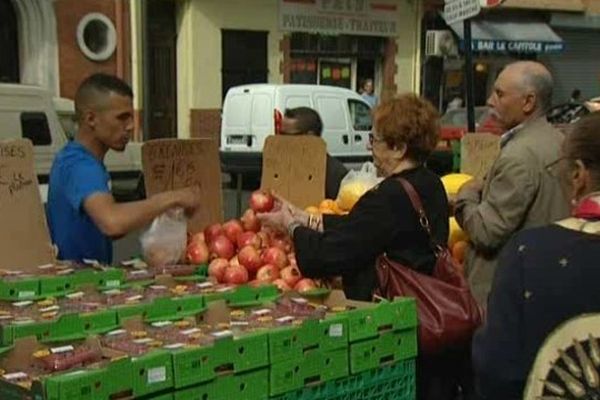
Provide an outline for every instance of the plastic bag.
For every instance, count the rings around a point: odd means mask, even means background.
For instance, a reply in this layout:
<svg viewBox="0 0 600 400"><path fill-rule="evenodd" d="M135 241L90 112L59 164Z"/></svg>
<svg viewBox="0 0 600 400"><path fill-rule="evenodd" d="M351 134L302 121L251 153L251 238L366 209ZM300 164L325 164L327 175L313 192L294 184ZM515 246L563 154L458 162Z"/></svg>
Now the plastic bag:
<svg viewBox="0 0 600 400"><path fill-rule="evenodd" d="M150 227L140 238L144 259L149 266L155 268L178 263L185 251L187 238L187 219L182 208L177 208L168 211L154 219Z"/></svg>
<svg viewBox="0 0 600 400"><path fill-rule="evenodd" d="M337 199L338 206L343 210L350 211L362 195L381 182L383 178L378 177L376 169L372 162L367 162L362 165L361 170L350 170L342 180L340 186Z"/></svg>

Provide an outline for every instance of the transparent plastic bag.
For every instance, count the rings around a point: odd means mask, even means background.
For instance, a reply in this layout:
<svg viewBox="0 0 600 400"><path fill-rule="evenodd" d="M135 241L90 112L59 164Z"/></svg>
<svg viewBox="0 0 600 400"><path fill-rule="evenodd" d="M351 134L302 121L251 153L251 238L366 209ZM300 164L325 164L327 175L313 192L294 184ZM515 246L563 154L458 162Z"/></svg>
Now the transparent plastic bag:
<svg viewBox="0 0 600 400"><path fill-rule="evenodd" d="M337 198L338 207L346 211L350 211L362 195L381 182L383 178L378 177L377 174L376 168L372 162L367 162L362 165L361 170L350 170L342 180L340 186Z"/></svg>
<svg viewBox="0 0 600 400"><path fill-rule="evenodd" d="M154 219L149 229L143 233L140 239L144 259L149 266L155 268L178 263L185 251L187 238L187 219L183 209L177 208L168 211Z"/></svg>

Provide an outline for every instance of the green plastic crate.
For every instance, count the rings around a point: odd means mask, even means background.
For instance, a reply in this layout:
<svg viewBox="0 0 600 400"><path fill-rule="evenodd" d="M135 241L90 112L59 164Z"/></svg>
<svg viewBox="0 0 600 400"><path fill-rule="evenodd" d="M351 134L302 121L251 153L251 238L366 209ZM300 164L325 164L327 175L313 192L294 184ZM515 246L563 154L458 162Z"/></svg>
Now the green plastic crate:
<svg viewBox="0 0 600 400"><path fill-rule="evenodd" d="M84 338L92 334L104 333L117 328L117 316L115 312L111 310L106 310L93 313L71 314L66 314L53 321L36 322L24 324L14 324L5 326L0 329L0 346L6 346L11 345L15 339L31 336L36 336L38 340L43 342L52 341L58 341Z"/></svg>
<svg viewBox="0 0 600 400"><path fill-rule="evenodd" d="M14 301L36 299L39 297L40 285L38 277L30 277L28 278L10 280L0 279L0 300Z"/></svg>
<svg viewBox="0 0 600 400"><path fill-rule="evenodd" d="M416 357L417 353L417 337L416 328L395 332L388 332L381 334L379 338L366 340L361 342L357 342L350 345L349 356L351 374L359 373L368 370L375 369L387 363L397 362L403 360Z"/></svg>
<svg viewBox="0 0 600 400"><path fill-rule="evenodd" d="M114 268L110 268L102 271L87 269L80 270L68 275L60 276L43 276L39 278L40 292L40 296L46 297L53 296L61 296L84 286L91 286L103 289L113 289L121 286L125 280L125 276L122 270Z"/></svg>
<svg viewBox="0 0 600 400"><path fill-rule="evenodd" d="M268 354L268 344L266 332L256 332L236 338L228 337L216 340L212 346L179 349L172 352L175 379L174 384L175 388L183 388L187 386L196 385L213 379L222 373L238 373L258 368L266 367L269 363Z"/></svg>
<svg viewBox="0 0 600 400"><path fill-rule="evenodd" d="M415 378L415 361L411 359L377 369L367 371L357 375L353 375L320 385L286 393L269 399L273 400L354 400L358 399L365 400L412 400L416 399Z"/></svg>
<svg viewBox="0 0 600 400"><path fill-rule="evenodd" d="M212 301L223 300L230 306L243 307L257 306L269 301L275 301L279 296L279 292L276 286L272 285L266 285L255 288L248 286L241 286L233 290L222 292L206 294L205 297L207 303Z"/></svg>
<svg viewBox="0 0 600 400"><path fill-rule="evenodd" d="M178 318L182 318L199 314L205 310L205 305L204 296L200 295L188 295L190 296L167 298L157 298L147 308L145 316L145 320L152 322L160 320Z"/></svg>
<svg viewBox="0 0 600 400"><path fill-rule="evenodd" d="M332 315L324 320L306 320L301 326L292 326L279 328L268 331L269 341L269 354L271 363L283 361L293 358L301 358L308 351L318 350L325 351L348 347L348 323L346 314Z"/></svg>
<svg viewBox="0 0 600 400"><path fill-rule="evenodd" d="M133 357L130 359L131 367L131 379L133 395L138 397L161 391L167 389L172 389L174 384L173 373L173 366L171 352L164 350L157 350L138 357Z"/></svg>
<svg viewBox="0 0 600 400"><path fill-rule="evenodd" d="M378 337L380 333L388 331L394 331L417 327L417 318L416 303L413 298L396 298L393 302L383 301L372 307L360 308L347 312L349 328L349 342L351 343L366 339Z"/></svg>
<svg viewBox="0 0 600 400"><path fill-rule="evenodd" d="M220 376L207 383L174 393L174 400L232 400L237 399L242 400L263 400L268 398L268 369L264 368L253 371L240 374L233 374Z"/></svg>
<svg viewBox="0 0 600 400"><path fill-rule="evenodd" d="M275 396L293 390L300 389L308 385L315 385L319 383L337 379L348 375L348 352L346 348L330 351L315 351L306 353L303 358L289 360L282 362L271 364L269 381L270 385L270 395Z"/></svg>

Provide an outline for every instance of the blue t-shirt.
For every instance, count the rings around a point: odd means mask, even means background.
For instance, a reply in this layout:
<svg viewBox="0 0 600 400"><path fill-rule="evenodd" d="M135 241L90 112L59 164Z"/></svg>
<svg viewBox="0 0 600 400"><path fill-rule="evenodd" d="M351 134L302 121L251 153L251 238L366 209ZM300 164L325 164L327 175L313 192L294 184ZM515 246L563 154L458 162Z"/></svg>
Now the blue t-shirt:
<svg viewBox="0 0 600 400"><path fill-rule="evenodd" d="M97 260L102 263L108 264L112 262L112 243L109 237L104 235L85 211L83 205L84 201L90 196L97 193L110 193L109 184L110 177L104 165L84 147L76 141L71 141L57 155L54 161L50 172L47 211L50 230L53 242L59 247L59 259L81 261L85 258Z"/></svg>

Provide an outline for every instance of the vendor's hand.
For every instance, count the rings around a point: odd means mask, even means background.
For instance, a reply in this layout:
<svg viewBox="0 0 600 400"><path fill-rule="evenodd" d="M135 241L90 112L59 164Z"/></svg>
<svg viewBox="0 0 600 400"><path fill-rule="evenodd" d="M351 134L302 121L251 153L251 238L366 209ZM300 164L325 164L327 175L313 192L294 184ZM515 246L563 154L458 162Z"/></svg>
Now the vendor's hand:
<svg viewBox="0 0 600 400"><path fill-rule="evenodd" d="M200 206L201 200L201 195L199 186L193 186L185 188L176 190L172 192L171 191L175 205L173 206L185 208L186 212L190 213L194 211Z"/></svg>
<svg viewBox="0 0 600 400"><path fill-rule="evenodd" d="M294 221L299 223L305 226L308 220L308 213L300 208L294 205L286 199L275 192L270 193L276 199L276 204L273 210L279 210L287 207L292 216Z"/></svg>

